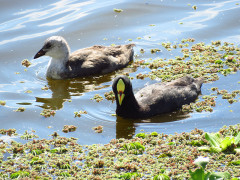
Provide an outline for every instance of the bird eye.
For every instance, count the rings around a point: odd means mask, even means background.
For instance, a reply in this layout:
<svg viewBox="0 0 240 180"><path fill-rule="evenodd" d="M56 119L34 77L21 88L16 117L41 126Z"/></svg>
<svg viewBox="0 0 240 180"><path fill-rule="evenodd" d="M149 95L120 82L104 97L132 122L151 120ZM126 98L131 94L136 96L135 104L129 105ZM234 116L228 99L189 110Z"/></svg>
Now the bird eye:
<svg viewBox="0 0 240 180"><path fill-rule="evenodd" d="M45 46L46 49L50 49L51 48L51 44L49 43L48 42Z"/></svg>

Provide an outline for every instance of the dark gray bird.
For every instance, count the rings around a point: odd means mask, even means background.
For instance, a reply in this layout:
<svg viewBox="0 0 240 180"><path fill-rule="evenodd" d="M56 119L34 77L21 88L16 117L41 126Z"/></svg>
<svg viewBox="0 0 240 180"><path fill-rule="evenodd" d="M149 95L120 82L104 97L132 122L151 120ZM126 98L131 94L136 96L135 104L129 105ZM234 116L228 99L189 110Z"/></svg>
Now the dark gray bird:
<svg viewBox="0 0 240 180"><path fill-rule="evenodd" d="M46 40L42 48L34 57L34 59L38 58L45 55L52 57L48 65L46 76L52 79L61 79L87 76L104 74L112 72L116 70L128 66L129 62L133 60L133 55L134 53L133 48L134 44L122 45L108 47L104 46L94 46L78 50L70 54L70 49L68 44L64 38L60 36L52 36Z"/></svg>
<svg viewBox="0 0 240 180"><path fill-rule="evenodd" d="M149 117L164 113L171 112L178 109L182 107L182 105L191 103L191 102L195 101L201 91L201 87L203 83L203 79L199 78L200 79L195 79L191 77L187 76L180 78L168 83L158 83L150 85L145 87L139 91L134 95L131 82L126 76L119 76L114 79L112 87L115 95L117 107L116 108L116 114L119 116L129 118L142 118Z"/></svg>

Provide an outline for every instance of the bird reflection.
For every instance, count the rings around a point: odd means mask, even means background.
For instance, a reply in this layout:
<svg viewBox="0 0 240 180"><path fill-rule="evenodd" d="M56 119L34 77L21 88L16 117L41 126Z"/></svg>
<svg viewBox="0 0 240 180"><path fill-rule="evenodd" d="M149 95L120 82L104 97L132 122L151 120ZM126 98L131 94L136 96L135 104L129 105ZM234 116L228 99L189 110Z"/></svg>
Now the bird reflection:
<svg viewBox="0 0 240 180"><path fill-rule="evenodd" d="M117 116L116 123L116 139L121 138L129 139L132 138L133 135L135 135L136 126L140 124L153 123L158 123L171 122L185 119L190 117L189 113L183 112L180 110L178 111L177 111L170 113L163 114L149 118L145 119L132 119L124 118Z"/></svg>
<svg viewBox="0 0 240 180"><path fill-rule="evenodd" d="M52 94L50 98L48 98L36 97L36 102L40 102L44 104L39 106L46 109L58 110L62 108L65 101L71 99L71 96L80 96L84 93L105 88L111 86L111 83L108 85L102 85L102 84L107 82L111 82L113 78L117 75L114 71L113 73L98 76L94 76L78 78L71 79L57 80L47 79L47 83L48 83L47 87L52 91ZM121 70L117 71L118 74L122 74L125 72L131 73L136 71L138 69L136 68L126 68Z"/></svg>
<svg viewBox="0 0 240 180"><path fill-rule="evenodd" d="M103 76L93 77L88 77L72 79L60 80L55 80L47 79L48 81L48 87L52 92L52 97L50 98L46 98L36 97L36 102L40 102L44 104L39 106L46 109L58 110L62 108L65 101L71 99L71 96L80 96L84 93L95 90L101 89L110 86L110 85L105 86L101 86L103 83L111 81L113 77L113 75L101 75Z"/></svg>

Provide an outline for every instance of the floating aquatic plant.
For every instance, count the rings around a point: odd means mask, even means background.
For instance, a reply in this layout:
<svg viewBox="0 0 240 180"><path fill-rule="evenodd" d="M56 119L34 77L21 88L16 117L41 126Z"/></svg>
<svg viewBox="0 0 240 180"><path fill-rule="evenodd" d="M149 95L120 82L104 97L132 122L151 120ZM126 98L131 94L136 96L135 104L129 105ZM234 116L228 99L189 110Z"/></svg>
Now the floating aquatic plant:
<svg viewBox="0 0 240 180"><path fill-rule="evenodd" d="M103 126L99 125L100 126L94 127L91 129L95 130L96 133L102 133L103 131Z"/></svg>
<svg viewBox="0 0 240 180"><path fill-rule="evenodd" d="M77 127L73 125L64 125L63 129L61 130L65 133L76 131Z"/></svg>
<svg viewBox="0 0 240 180"><path fill-rule="evenodd" d="M6 101L4 101L0 100L0 105L4 106L5 104L6 106Z"/></svg>
<svg viewBox="0 0 240 180"><path fill-rule="evenodd" d="M30 133L26 130L20 138L23 139L27 140L35 138L38 138L38 136L34 134L35 132L36 131L32 131L32 133Z"/></svg>
<svg viewBox="0 0 240 180"><path fill-rule="evenodd" d="M30 162L30 165L43 164L45 163L43 159L39 157L33 157Z"/></svg>
<svg viewBox="0 0 240 180"><path fill-rule="evenodd" d="M212 134L206 133L205 136L206 140L209 142L211 147L200 147L199 150L201 150L213 152L217 152L217 153L221 152L236 153L240 153L240 131L236 137L231 136L223 137L218 133L214 133Z"/></svg>
<svg viewBox="0 0 240 180"><path fill-rule="evenodd" d="M48 117L53 116L57 113L53 110L49 109L43 109L41 113L39 114L41 115L47 118Z"/></svg>
<svg viewBox="0 0 240 180"><path fill-rule="evenodd" d="M118 9L114 8L114 12L121 13L123 10L122 9Z"/></svg>
<svg viewBox="0 0 240 180"><path fill-rule="evenodd" d="M122 175L133 175L135 172L141 176L134 179L168 179L167 176L172 179L187 179L191 178L189 171L190 170L194 173L198 169L194 163L195 159L200 156L205 157L209 157L211 160L204 169L205 174L210 173L215 175L216 168L220 172L224 172L228 171L232 177L240 177L239 166L239 154L228 154L223 152L215 153L211 153L203 151L199 151L195 145L198 142L206 142L204 130L195 129L190 132L185 132L178 134L169 135L160 133L145 133L146 137L142 138L136 137L132 139L113 139L107 144L81 145L77 143L77 139L72 137L70 138L62 137L55 133L54 138L46 139L38 139L26 140L24 145L15 141L5 142L0 139L0 164L1 166L0 179L10 179L10 176L20 170L30 173L26 178L33 179L72 179L115 179ZM240 130L240 125L224 127L218 133L223 137L229 137L234 136L235 140ZM20 179L25 179L23 178L19 176Z"/></svg>
<svg viewBox="0 0 240 180"><path fill-rule="evenodd" d="M109 91L111 92L106 92L104 95L107 100L111 100L113 103L115 100L115 93L114 95L113 91Z"/></svg>
<svg viewBox="0 0 240 180"><path fill-rule="evenodd" d="M21 178L28 177L30 173L25 171L20 171L16 172L10 175L11 180L12 179L16 179L16 178L20 179Z"/></svg>
<svg viewBox="0 0 240 180"><path fill-rule="evenodd" d="M14 134L16 134L16 129L0 129L0 134L5 135L6 135L6 134L10 136Z"/></svg>
<svg viewBox="0 0 240 180"><path fill-rule="evenodd" d="M17 112L24 112L26 108L22 107L20 107L16 110L13 111Z"/></svg>
<svg viewBox="0 0 240 180"><path fill-rule="evenodd" d="M74 112L76 118L77 117L81 117L81 114L87 114L87 111L81 111L77 112Z"/></svg>
<svg viewBox="0 0 240 180"><path fill-rule="evenodd" d="M127 151L127 153L137 154L141 154L145 151L145 147L139 142L134 142L130 143L124 144L123 148L121 148Z"/></svg>
<svg viewBox="0 0 240 180"><path fill-rule="evenodd" d="M140 179L141 176L142 175L136 172L127 172L129 173L125 173L119 176L120 179L128 180L137 179L138 176Z"/></svg>
<svg viewBox="0 0 240 180"><path fill-rule="evenodd" d="M209 159L208 157L204 157L206 158L199 156L194 162L194 164L198 165L201 168L199 168L194 171L189 170L189 171L191 178L189 179L194 180L206 180L211 179L209 180L220 179L230 179L231 177L232 176L228 173L230 172L216 172L210 173L212 172L206 172L205 174L205 170L207 163L208 165Z"/></svg>
<svg viewBox="0 0 240 180"><path fill-rule="evenodd" d="M29 60L25 59L23 60L22 60L21 64L26 67L28 67L32 64L31 63Z"/></svg>
<svg viewBox="0 0 240 180"><path fill-rule="evenodd" d="M144 133L139 133L135 135L136 137L143 138L143 140L146 136L146 134Z"/></svg>
<svg viewBox="0 0 240 180"><path fill-rule="evenodd" d="M103 100L103 97L98 94L95 94L93 98L90 99L92 100L96 100L94 101L99 102Z"/></svg>

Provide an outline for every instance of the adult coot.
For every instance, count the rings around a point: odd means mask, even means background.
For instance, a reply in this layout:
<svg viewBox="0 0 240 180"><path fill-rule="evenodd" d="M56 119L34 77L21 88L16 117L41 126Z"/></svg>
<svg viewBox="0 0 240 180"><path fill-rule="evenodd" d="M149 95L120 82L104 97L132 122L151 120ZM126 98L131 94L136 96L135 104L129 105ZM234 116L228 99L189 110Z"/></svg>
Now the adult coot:
<svg viewBox="0 0 240 180"><path fill-rule="evenodd" d="M114 79L112 87L115 95L117 107L116 108L116 114L119 116L129 118L140 118L149 117L160 114L170 112L182 107L182 105L191 103L191 102L195 101L201 90L201 87L203 82L202 78L197 79L187 76L177 79L171 82L165 83L158 83L150 85L145 87L139 91L134 95L131 82L126 76L119 76Z"/></svg>

